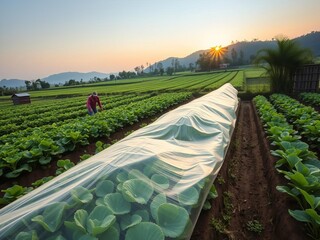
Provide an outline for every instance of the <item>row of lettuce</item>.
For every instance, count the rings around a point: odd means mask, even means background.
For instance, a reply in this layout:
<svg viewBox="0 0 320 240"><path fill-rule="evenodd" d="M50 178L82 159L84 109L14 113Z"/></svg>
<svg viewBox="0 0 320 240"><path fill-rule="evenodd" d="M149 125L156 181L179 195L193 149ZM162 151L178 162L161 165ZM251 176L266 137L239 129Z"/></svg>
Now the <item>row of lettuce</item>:
<svg viewBox="0 0 320 240"><path fill-rule="evenodd" d="M308 136L310 127L314 125L319 119L319 113L315 112L312 108L304 107L294 99L284 95L275 94L270 96L272 103L267 100L264 96L258 96L254 98L254 102L261 120L264 124L264 128L270 140L274 150L271 150L272 154L280 159L276 163L277 170L289 181L286 186L277 186L278 190L287 194L295 199L300 209L289 210L289 214L297 220L306 223L308 235L315 239L320 239L320 174L320 162L315 153L312 151L315 141L319 141L319 137L316 139ZM304 141L310 141L310 145ZM312 136L317 132L315 131Z"/></svg>
<svg viewBox="0 0 320 240"><path fill-rule="evenodd" d="M13 119L22 115L27 118L24 120L32 120L34 115L41 115L41 114L53 111L65 109L69 109L73 107L79 106L83 106L86 104L87 96L77 96L79 97L51 98L53 99L32 98L31 104L17 105L12 105L5 109L0 110L1 115L0 116L0 120ZM120 100L133 97L138 94L127 94L125 95L99 95L100 100L103 104L107 104L108 102Z"/></svg>
<svg viewBox="0 0 320 240"><path fill-rule="evenodd" d="M292 124L298 130L304 141L306 141L310 146L312 150L320 150L320 116L319 112L314 109L313 107L307 106L292 98L282 94L273 94L270 99L275 107L282 113L286 116L290 124Z"/></svg>
<svg viewBox="0 0 320 240"><path fill-rule="evenodd" d="M45 125L62 122L68 120L72 120L79 117L87 115L87 110L85 104L87 99L83 98L77 101L73 100L69 100L64 103L57 102L52 106L33 106L34 109L27 108L24 112L23 109L25 108L20 108L22 111L17 111L13 108L13 113L5 119L0 120L0 135L10 134L10 133L29 128L39 127ZM110 109L121 105L125 105L134 102L151 97L152 94L136 95L111 97L106 100L103 99L103 104L104 109Z"/></svg>
<svg viewBox="0 0 320 240"><path fill-rule="evenodd" d="M304 93L301 93L299 96L302 101L312 105L314 106L318 106L319 108L320 102L320 94L316 93L308 92Z"/></svg>
<svg viewBox="0 0 320 240"><path fill-rule="evenodd" d="M88 116L77 118L60 125L52 124L16 132L12 134L1 137L0 154L0 175L9 178L13 178L17 177L24 171L32 171L33 166L48 164L56 156L74 150L76 146L89 144L89 138L107 137L118 129L126 125L133 124L140 119L147 118L165 110L169 107L185 100L191 97L191 93L187 92L181 93L165 93L142 100L115 107L109 110L101 112L93 117Z"/></svg>

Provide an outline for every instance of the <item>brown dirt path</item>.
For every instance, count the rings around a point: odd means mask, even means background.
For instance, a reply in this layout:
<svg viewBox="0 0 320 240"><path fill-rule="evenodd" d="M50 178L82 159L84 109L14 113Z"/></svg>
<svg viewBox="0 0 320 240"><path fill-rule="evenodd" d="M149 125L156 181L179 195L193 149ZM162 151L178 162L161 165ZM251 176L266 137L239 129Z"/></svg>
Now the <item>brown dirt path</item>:
<svg viewBox="0 0 320 240"><path fill-rule="evenodd" d="M284 178L277 173L274 167L274 163L275 159L269 154L269 146L253 106L248 100L240 103L238 114L237 125L223 166L217 178L214 183L218 191L219 197L212 201L212 206L211 210L202 212L195 227L191 240L207 240L212 239L219 240L223 239L242 240L249 240L264 239L268 240L295 239L308 239L302 229L302 225L291 218L288 213L288 208L291 208L293 204L285 194L280 193L276 190L276 186L283 184ZM250 223L256 223L252 229L247 225Z"/></svg>

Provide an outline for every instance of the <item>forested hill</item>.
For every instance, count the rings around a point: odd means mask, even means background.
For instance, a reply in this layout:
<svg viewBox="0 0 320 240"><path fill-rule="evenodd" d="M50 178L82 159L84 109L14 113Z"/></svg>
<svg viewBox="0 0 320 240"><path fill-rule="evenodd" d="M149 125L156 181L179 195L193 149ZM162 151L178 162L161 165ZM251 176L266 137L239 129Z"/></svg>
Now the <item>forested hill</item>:
<svg viewBox="0 0 320 240"><path fill-rule="evenodd" d="M254 58L259 50L266 48L272 48L276 46L276 40L270 41L260 41L257 40L253 41L245 41L237 42L228 46L227 45L228 51L228 58L231 59L231 52L233 48L240 56L241 50L243 53L243 63L250 63L250 60ZM305 48L310 48L316 57L320 56L320 31L314 31L302 36L292 39L297 41L301 46ZM200 50L193 53L183 58L171 57L156 63L157 64L161 63L163 68L166 68L172 66L173 61L178 60L179 64L183 66L188 67L190 63L195 64L200 54L209 50L209 49L205 50ZM150 69L146 69L147 73Z"/></svg>

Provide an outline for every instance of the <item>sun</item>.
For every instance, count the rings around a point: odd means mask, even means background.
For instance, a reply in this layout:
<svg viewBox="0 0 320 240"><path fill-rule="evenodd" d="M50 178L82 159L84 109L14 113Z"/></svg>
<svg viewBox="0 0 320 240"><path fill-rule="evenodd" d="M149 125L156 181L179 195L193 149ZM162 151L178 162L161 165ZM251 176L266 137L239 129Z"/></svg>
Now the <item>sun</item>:
<svg viewBox="0 0 320 240"><path fill-rule="evenodd" d="M223 57L224 53L225 54L227 50L227 48L223 47L220 45L213 47L210 49L210 53L213 58L219 58Z"/></svg>

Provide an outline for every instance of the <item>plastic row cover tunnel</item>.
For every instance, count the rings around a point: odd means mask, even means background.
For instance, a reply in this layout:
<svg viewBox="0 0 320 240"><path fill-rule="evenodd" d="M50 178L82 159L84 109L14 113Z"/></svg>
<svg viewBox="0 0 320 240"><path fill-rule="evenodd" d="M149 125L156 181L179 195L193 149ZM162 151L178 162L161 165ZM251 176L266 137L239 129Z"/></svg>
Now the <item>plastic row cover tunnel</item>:
<svg viewBox="0 0 320 240"><path fill-rule="evenodd" d="M209 190L222 165L236 120L235 112L238 106L237 90L233 88L231 84L226 84L217 90L165 114L153 123L135 132L122 140L57 177L9 205L0 210L0 239L73 239L77 240L88 239L105 239L112 240L119 239L134 240L189 239L191 235Z"/></svg>

